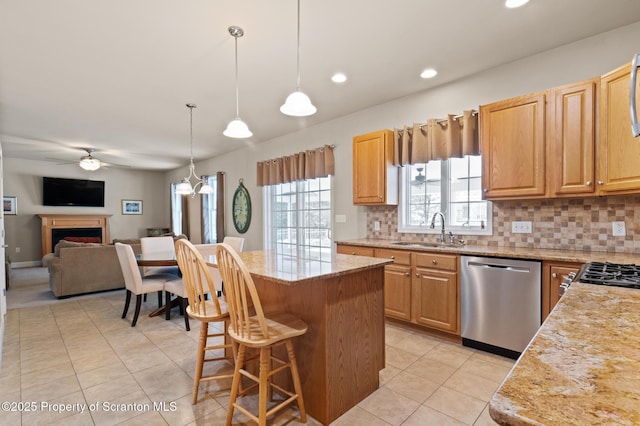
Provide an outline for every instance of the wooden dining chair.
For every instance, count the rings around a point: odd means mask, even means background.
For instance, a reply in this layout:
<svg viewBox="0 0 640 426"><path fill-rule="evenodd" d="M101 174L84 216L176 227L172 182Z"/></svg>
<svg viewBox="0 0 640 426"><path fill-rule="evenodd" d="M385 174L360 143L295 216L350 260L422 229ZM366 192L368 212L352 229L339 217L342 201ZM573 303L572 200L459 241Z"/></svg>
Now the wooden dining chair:
<svg viewBox="0 0 640 426"><path fill-rule="evenodd" d="M115 245L118 258L121 267L125 282L126 292L126 296L122 319L126 318L132 294L136 294L136 305L133 319L131 324L132 328L136 325L138 318L142 302L142 295L156 291L158 294L158 303L159 309L162 305L162 294L166 282L172 279L177 279L177 277L173 277L169 275L158 275L142 277L141 273L136 261L134 252L131 246L126 244L116 242Z"/></svg>
<svg viewBox="0 0 640 426"><path fill-rule="evenodd" d="M238 409L261 426L266 425L266 418L292 403L297 402L301 422L306 422L306 414L292 338L306 333L308 327L306 323L289 313L283 312L264 313L253 279L238 253L228 245L223 243L217 246L217 264L225 284L225 289L230 317L229 334L238 345L238 348L226 424L231 425L234 409ZM238 402L238 398L258 386L258 414L252 413ZM290 369L294 389L293 393L272 381L273 376L287 368ZM279 393L286 399L275 402L267 411L267 395L272 396L272 391ZM272 348L281 345L286 347L287 361L274 356ZM258 376L245 368L246 362L259 361ZM240 390L242 375L256 383ZM257 349L259 355L247 358L247 348Z"/></svg>
<svg viewBox="0 0 640 426"><path fill-rule="evenodd" d="M202 323L198 343L192 403L197 404L199 388L200 383L219 379L232 378L234 374L217 374L203 375L204 364L213 361L229 360L233 364L236 352L235 346L227 333L229 315L227 309L226 303L217 297L207 264L202 256L189 240L179 240L175 242L176 257L180 268L187 293L188 301L187 314ZM222 323L223 331L211 333L209 331L209 323ZM206 357L206 351L224 350L223 356ZM210 338L223 339L223 343L207 344Z"/></svg>

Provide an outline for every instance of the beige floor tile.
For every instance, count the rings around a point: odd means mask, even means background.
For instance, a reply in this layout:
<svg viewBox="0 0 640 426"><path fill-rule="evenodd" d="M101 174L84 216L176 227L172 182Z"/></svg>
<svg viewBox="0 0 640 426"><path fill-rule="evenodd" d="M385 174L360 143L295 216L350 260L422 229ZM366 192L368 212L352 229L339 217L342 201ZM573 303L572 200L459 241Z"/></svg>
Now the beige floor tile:
<svg viewBox="0 0 640 426"><path fill-rule="evenodd" d="M378 426L388 426L390 424L372 414L368 411L357 406L356 406L330 424L333 426L353 426L357 425Z"/></svg>
<svg viewBox="0 0 640 426"><path fill-rule="evenodd" d="M464 426L466 424L429 407L422 406L412 414L401 426Z"/></svg>
<svg viewBox="0 0 640 426"><path fill-rule="evenodd" d="M358 406L373 414L377 417L392 425L400 425L421 405L413 400L394 392L390 389L386 387L382 387L377 390L358 404Z"/></svg>
<svg viewBox="0 0 640 426"><path fill-rule="evenodd" d="M88 388L83 388L86 399L89 403L100 403L106 401L112 401L123 396L133 394L142 390L139 384L131 374L127 374L107 381Z"/></svg>
<svg viewBox="0 0 640 426"><path fill-rule="evenodd" d="M482 412L478 419L476 421L473 426L496 426L497 424L490 416L489 412L489 408L488 403L485 408Z"/></svg>
<svg viewBox="0 0 640 426"><path fill-rule="evenodd" d="M170 425L185 424L183 423L169 423L163 418L161 413L157 411L149 411L130 418L118 424L120 426L147 426L166 425Z"/></svg>
<svg viewBox="0 0 640 426"><path fill-rule="evenodd" d="M457 350L452 344L440 344L422 356L424 359L428 359L438 361L455 368L459 367L472 356L472 352Z"/></svg>
<svg viewBox="0 0 640 426"><path fill-rule="evenodd" d="M415 355L421 356L425 354L435 348L439 343L431 338L416 334L412 334L400 340L393 345L396 348Z"/></svg>
<svg viewBox="0 0 640 426"><path fill-rule="evenodd" d="M106 352L87 353L71 360L75 370L79 373L92 370L112 364L119 360L118 356L112 351L104 351Z"/></svg>
<svg viewBox="0 0 640 426"><path fill-rule="evenodd" d="M454 390L442 386L429 398L425 401L424 405L456 419L457 420L467 424L473 424L480 415L486 404L485 402Z"/></svg>
<svg viewBox="0 0 640 426"><path fill-rule="evenodd" d="M49 401L38 401L38 409L35 411L22 413L22 425L46 425L57 422L65 423L62 420L80 413L81 407L86 407L86 401L82 392L76 392L71 394L65 395Z"/></svg>
<svg viewBox="0 0 640 426"><path fill-rule="evenodd" d="M440 385L418 376L401 371L384 385L386 387L397 393L413 400L422 404L429 396L431 396Z"/></svg>
<svg viewBox="0 0 640 426"><path fill-rule="evenodd" d="M446 364L441 361L422 357L414 363L405 369L406 372L429 380L438 384L442 384L452 375L456 368Z"/></svg>
<svg viewBox="0 0 640 426"><path fill-rule="evenodd" d="M66 363L58 365L54 367L38 370L31 372L26 372L21 375L20 387L24 390L25 389L36 386L44 386L51 383L55 383L56 381L66 377L73 376L75 377L76 373L72 366L71 362L67 361Z"/></svg>
<svg viewBox="0 0 640 426"><path fill-rule="evenodd" d="M190 392L189 395L183 397L175 400L169 406L169 410L160 413L164 420L171 425L184 425L196 421L196 419L204 417L211 413L223 408L217 401L211 398L204 398L194 405L192 403L192 396Z"/></svg>
<svg viewBox="0 0 640 426"><path fill-rule="evenodd" d="M141 389L131 393L104 399L99 403L99 409L91 412L94 424L98 426L115 425L153 411L153 403Z"/></svg>
<svg viewBox="0 0 640 426"><path fill-rule="evenodd" d="M459 370L458 370L442 385L444 386L486 402L490 400L500 384L477 375Z"/></svg>
<svg viewBox="0 0 640 426"><path fill-rule="evenodd" d="M480 351L476 351L472 356L472 358L477 358L484 361L493 363L497 364L511 368L515 364L515 360L498 355L486 352Z"/></svg>
<svg viewBox="0 0 640 426"><path fill-rule="evenodd" d="M387 364L387 365L384 369L379 372L380 386L382 386L402 371L402 370L396 367Z"/></svg>
<svg viewBox="0 0 640 426"><path fill-rule="evenodd" d="M414 334L413 332L405 328L400 327L396 325L391 325L387 323L385 327L385 342L387 345L396 346L397 343Z"/></svg>
<svg viewBox="0 0 640 426"><path fill-rule="evenodd" d="M77 374L80 385L84 388L89 388L116 378L131 374L126 367L121 361L117 361L117 362L93 369L80 372Z"/></svg>
<svg viewBox="0 0 640 426"><path fill-rule="evenodd" d="M460 367L460 371L477 375L493 381L500 384L506 375L507 375L511 368L503 363L496 363L490 362L478 357L472 356Z"/></svg>
<svg viewBox="0 0 640 426"><path fill-rule="evenodd" d="M119 358L132 373L146 369L150 366L163 364L171 361L158 347L152 344L135 347L118 354Z"/></svg>
<svg viewBox="0 0 640 426"><path fill-rule="evenodd" d="M404 369L417 360L420 356L397 348L392 346L386 345L386 361L387 365L391 365L396 367L400 369Z"/></svg>
<svg viewBox="0 0 640 426"><path fill-rule="evenodd" d="M155 402L164 402L168 403L173 402L183 397L192 395L193 380L188 374L177 367L172 361L168 360L167 362L145 365L149 368L132 373L136 380L144 389L148 396Z"/></svg>

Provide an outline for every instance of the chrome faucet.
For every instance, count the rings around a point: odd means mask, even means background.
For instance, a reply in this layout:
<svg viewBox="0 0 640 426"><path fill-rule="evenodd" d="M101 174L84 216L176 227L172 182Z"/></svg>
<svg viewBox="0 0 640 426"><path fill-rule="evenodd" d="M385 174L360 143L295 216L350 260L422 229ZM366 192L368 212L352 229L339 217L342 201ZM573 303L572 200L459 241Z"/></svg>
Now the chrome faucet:
<svg viewBox="0 0 640 426"><path fill-rule="evenodd" d="M446 220L444 215L442 212L438 211L433 215L430 226L431 229L435 229L435 221L437 216L440 216L442 224L441 234L440 238L440 242L443 244L446 243L445 230L445 222Z"/></svg>

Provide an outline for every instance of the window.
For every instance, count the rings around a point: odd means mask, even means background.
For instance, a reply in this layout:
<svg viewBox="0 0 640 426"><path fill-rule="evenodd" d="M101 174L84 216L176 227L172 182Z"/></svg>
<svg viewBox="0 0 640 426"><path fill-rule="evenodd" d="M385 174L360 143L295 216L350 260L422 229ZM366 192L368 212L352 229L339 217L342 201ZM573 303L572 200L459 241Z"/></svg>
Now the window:
<svg viewBox="0 0 640 426"><path fill-rule="evenodd" d="M183 202L184 196L182 195L176 194L176 187L179 183L171 183L171 193L170 197L171 201L171 229L174 234L178 235L183 233Z"/></svg>
<svg viewBox="0 0 640 426"><path fill-rule="evenodd" d="M443 161L431 161L425 164L417 164L405 166L401 169L401 199L399 209L398 232L439 233L441 229L441 219L436 218L434 230L430 226L436 212L442 212L446 219L445 230L464 234L491 235L491 202L482 200L481 175L481 156L467 156L463 158L453 158Z"/></svg>
<svg viewBox="0 0 640 426"><path fill-rule="evenodd" d="M217 229L217 211L218 193L217 180L216 176L203 176L202 179L213 188L214 192L211 194L202 194L202 221L203 227L202 231L203 237L203 243L214 243L218 242Z"/></svg>
<svg viewBox="0 0 640 426"><path fill-rule="evenodd" d="M264 186L265 216L264 246L283 254L293 254L311 259L321 260L330 258L332 249L331 234L332 198L332 182L331 177L323 177L309 180L268 186Z"/></svg>

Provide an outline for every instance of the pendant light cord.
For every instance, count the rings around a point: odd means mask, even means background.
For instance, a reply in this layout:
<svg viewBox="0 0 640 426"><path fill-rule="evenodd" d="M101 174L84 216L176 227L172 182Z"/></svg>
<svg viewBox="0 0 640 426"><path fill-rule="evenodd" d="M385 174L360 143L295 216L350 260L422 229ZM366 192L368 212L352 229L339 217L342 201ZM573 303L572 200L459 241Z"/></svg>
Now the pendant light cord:
<svg viewBox="0 0 640 426"><path fill-rule="evenodd" d="M237 49L238 37L234 35L235 43L235 72L236 94L236 118L239 119L239 97L238 78L238 47Z"/></svg>
<svg viewBox="0 0 640 426"><path fill-rule="evenodd" d="M297 91L300 91L300 0L298 0L297 3Z"/></svg>

